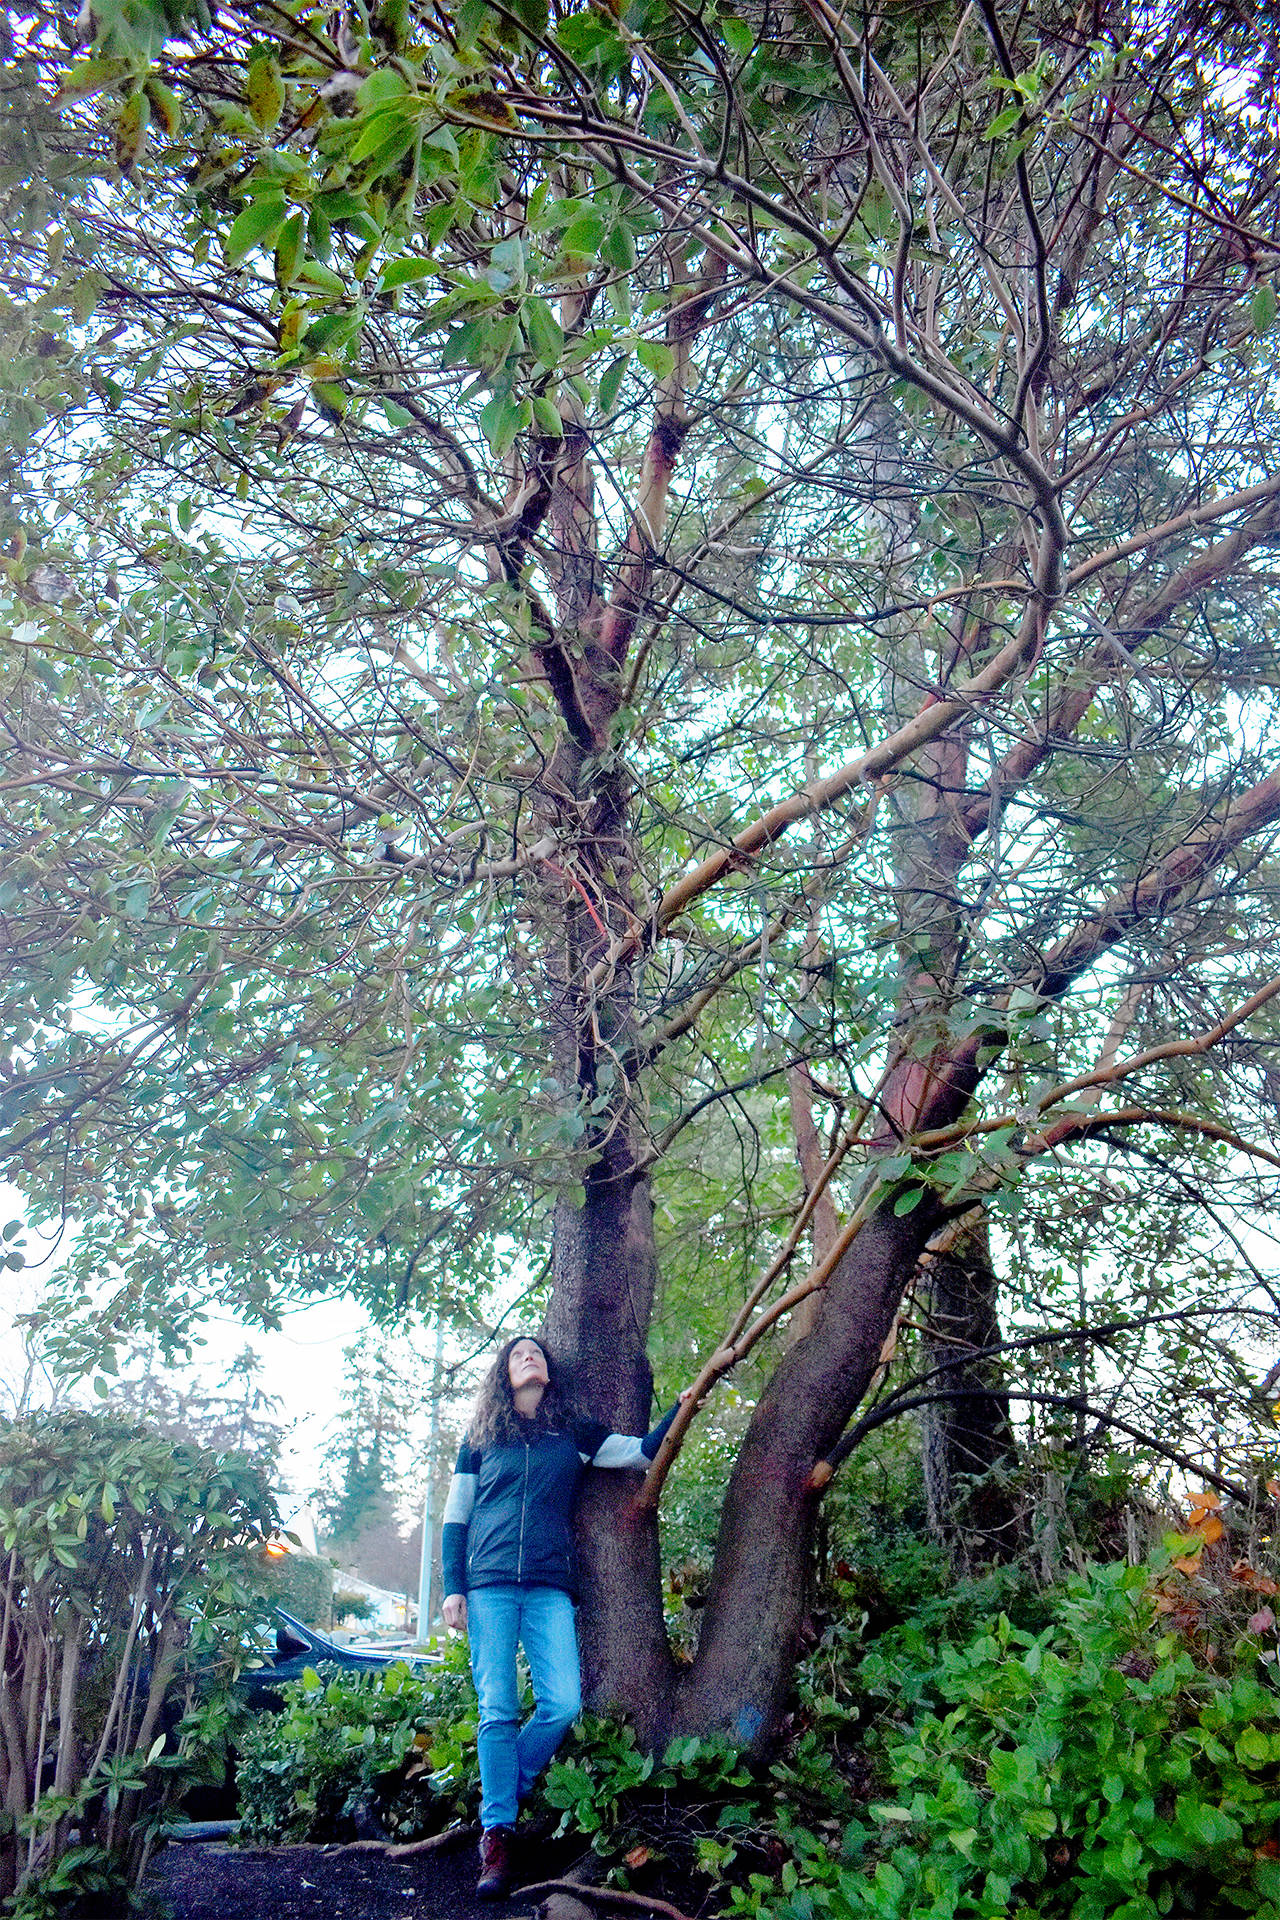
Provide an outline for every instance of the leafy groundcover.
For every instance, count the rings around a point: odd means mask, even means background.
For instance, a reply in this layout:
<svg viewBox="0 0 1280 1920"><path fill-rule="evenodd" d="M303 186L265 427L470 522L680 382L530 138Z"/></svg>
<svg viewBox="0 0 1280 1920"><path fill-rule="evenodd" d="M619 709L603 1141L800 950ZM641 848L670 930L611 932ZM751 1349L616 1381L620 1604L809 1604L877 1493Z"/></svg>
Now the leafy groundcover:
<svg viewBox="0 0 1280 1920"><path fill-rule="evenodd" d="M1011 1574L955 1584L876 1623L851 1584L805 1663L785 1745L761 1764L717 1740L675 1739L661 1756L642 1754L629 1726L587 1718L549 1769L532 1812L546 1830L575 1835L607 1860L613 1881L749 1920L881 1919L1158 1920L1160 1916L1245 1914L1280 1920L1280 1710L1270 1576L1244 1561L1230 1568L1166 1552L1147 1565L1096 1565L1045 1595ZM443 1671L423 1677L401 1667L376 1677L313 1673L289 1689L287 1711L255 1728L241 1768L246 1838L342 1838L364 1807L397 1839L416 1837L475 1814L474 1705L460 1648ZM913 1566L913 1591L932 1591Z"/></svg>

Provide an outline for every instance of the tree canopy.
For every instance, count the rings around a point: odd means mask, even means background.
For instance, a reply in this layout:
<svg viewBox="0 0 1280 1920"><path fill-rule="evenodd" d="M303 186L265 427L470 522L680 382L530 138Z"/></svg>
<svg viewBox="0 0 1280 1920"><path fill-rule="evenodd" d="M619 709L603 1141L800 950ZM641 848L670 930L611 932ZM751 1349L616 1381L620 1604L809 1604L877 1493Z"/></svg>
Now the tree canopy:
<svg viewBox="0 0 1280 1920"><path fill-rule="evenodd" d="M1181 1316L1221 1305L1182 1228L1236 1236L1232 1305L1271 1306L1243 1239L1274 1207L1276 924L1270 845L1280 810L1272 592L1277 504L1275 64L1253 16L1226 4L888 7L515 4L159 7L129 4L11 15L5 275L7 555L3 1125L9 1165L36 1205L84 1222L51 1313L67 1363L115 1328L180 1319L212 1294L268 1317L281 1292L351 1286L376 1308L465 1312L513 1258L543 1277L548 1333L603 1418L643 1425L655 1313L664 1363L712 1380L749 1357L761 1389L732 1472L698 1662L674 1672L656 1603L653 1525L597 1526L623 1488L588 1497L588 1682L658 1726L726 1724L754 1738L779 1712L818 1500L853 1415L892 1358L904 1294L958 1235L995 1210L1013 1250L1125 1212L1138 1277L1182 1260ZM1145 1335L1158 1286L1118 1307L1121 1379L1155 1363ZM650 1515L684 1415L639 1506Z"/></svg>

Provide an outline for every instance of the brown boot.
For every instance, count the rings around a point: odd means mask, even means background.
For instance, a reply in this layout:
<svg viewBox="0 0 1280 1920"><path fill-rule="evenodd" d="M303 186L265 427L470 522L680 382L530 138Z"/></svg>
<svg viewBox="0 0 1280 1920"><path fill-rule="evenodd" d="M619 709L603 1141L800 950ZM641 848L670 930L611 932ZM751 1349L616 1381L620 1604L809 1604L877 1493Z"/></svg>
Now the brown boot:
<svg viewBox="0 0 1280 1920"><path fill-rule="evenodd" d="M506 1828L491 1828L483 1831L480 1843L481 1874L476 1887L477 1896L482 1899L495 1900L505 1898L510 1888L512 1874L510 1852L511 1835Z"/></svg>

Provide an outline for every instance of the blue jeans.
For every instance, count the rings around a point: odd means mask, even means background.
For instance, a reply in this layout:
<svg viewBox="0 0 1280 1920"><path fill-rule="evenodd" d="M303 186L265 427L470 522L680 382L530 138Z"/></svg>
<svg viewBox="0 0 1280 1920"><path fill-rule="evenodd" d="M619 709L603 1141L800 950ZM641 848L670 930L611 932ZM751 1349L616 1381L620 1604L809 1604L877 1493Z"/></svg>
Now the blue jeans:
<svg viewBox="0 0 1280 1920"><path fill-rule="evenodd" d="M554 1753L581 1707L580 1674L573 1601L568 1593L555 1587L507 1585L473 1588L467 1595L470 1658L479 1703L478 1753L481 1782L481 1824L484 1829L515 1826L519 1804ZM535 1712L521 1728L516 1658L518 1642L523 1644L533 1681Z"/></svg>

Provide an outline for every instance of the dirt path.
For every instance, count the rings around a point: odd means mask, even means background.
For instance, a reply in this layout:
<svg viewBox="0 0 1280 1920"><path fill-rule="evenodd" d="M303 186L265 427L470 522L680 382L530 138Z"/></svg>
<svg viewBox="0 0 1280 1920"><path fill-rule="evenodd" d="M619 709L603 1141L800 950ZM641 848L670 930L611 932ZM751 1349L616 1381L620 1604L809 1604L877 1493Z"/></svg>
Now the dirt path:
<svg viewBox="0 0 1280 1920"><path fill-rule="evenodd" d="M521 1901L518 1886L509 1903L478 1903L474 1890L477 1867L475 1839L464 1835L457 1843L422 1855L394 1858L384 1852L295 1847L255 1850L218 1843L171 1844L158 1858L147 1877L146 1892L175 1920L513 1920L531 1910L535 1900ZM531 1884L562 1871L570 1859L562 1846L536 1848L520 1877Z"/></svg>

